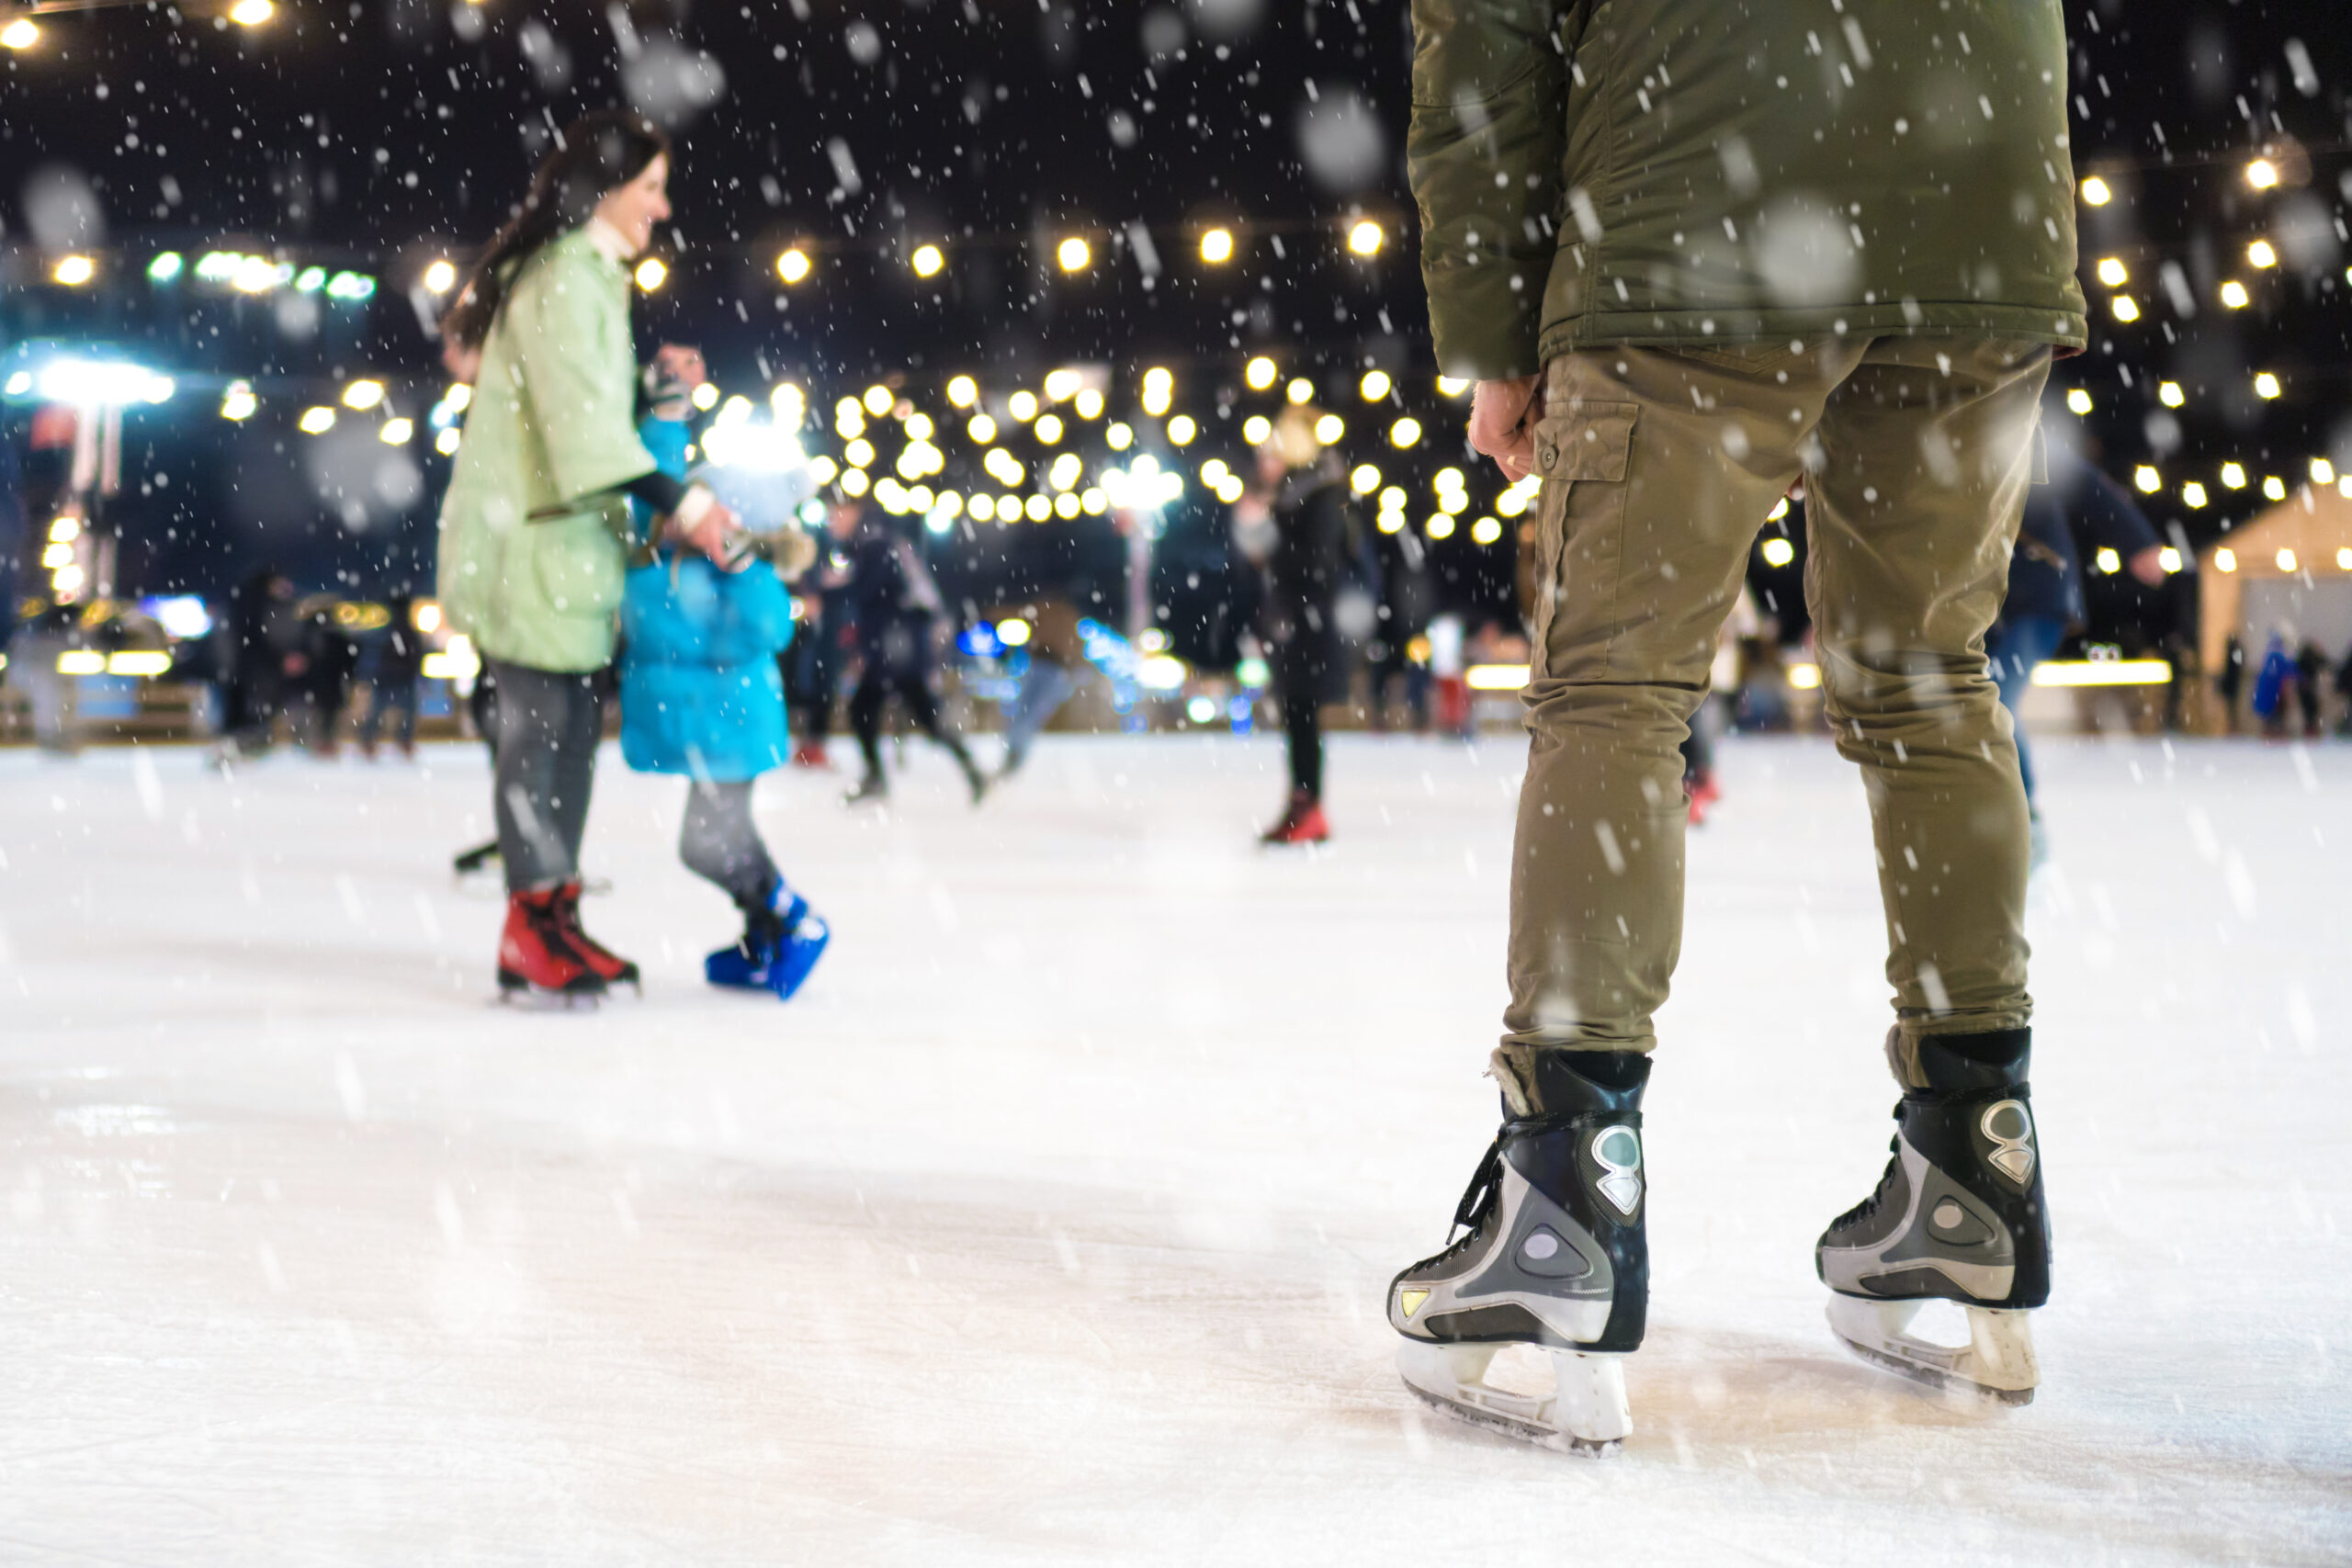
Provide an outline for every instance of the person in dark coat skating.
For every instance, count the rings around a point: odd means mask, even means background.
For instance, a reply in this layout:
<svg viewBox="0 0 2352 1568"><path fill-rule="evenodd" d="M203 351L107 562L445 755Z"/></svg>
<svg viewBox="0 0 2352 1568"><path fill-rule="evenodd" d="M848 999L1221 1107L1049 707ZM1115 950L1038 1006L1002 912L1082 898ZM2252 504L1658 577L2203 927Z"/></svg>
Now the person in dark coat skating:
<svg viewBox="0 0 2352 1568"><path fill-rule="evenodd" d="M1285 412L1258 453L1260 484L1235 505L1236 540L1245 556L1261 564L1268 582L1259 630L1282 706L1288 752L1290 791L1283 816L1261 837L1269 845L1324 842L1330 833L1322 807L1324 750L1320 709L1347 696L1345 646L1337 619L1337 604L1357 532L1345 478L1313 434L1312 414L1296 406Z"/></svg>
<svg viewBox="0 0 2352 1568"><path fill-rule="evenodd" d="M894 694L916 727L956 759L977 805L986 793L987 781L960 737L944 721L937 691L935 641L944 604L934 580L909 540L861 503L849 501L833 513L836 536L846 536L851 602L862 672L850 702L850 716L865 764L865 776L848 797L853 802L879 800L888 794L879 750L883 714Z"/></svg>

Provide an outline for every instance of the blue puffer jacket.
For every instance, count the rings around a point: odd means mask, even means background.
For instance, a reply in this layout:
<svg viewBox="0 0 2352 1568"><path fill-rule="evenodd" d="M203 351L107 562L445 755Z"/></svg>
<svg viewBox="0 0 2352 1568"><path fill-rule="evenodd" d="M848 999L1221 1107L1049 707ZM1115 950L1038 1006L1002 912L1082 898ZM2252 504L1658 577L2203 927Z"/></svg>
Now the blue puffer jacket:
<svg viewBox="0 0 2352 1568"><path fill-rule="evenodd" d="M788 745L783 687L775 655L789 644L794 631L789 596L770 565L758 559L730 576L699 556L681 555L637 568L628 575L622 605L621 742L625 762L636 771L671 773L723 782L745 781L784 763Z"/></svg>

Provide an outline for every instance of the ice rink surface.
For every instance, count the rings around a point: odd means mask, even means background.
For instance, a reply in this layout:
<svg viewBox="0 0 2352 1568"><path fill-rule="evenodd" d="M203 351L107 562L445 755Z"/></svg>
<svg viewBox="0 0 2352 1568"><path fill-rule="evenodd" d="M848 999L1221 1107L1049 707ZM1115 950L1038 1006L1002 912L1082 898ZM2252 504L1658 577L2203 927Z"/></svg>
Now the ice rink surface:
<svg viewBox="0 0 2352 1568"><path fill-rule="evenodd" d="M1193 738L1049 741L1023 777L975 815L936 752L914 756L888 815L845 812L833 777L763 781L759 816L784 865L835 924L834 948L794 1004L707 991L698 957L731 936L731 910L673 858L684 784L602 766L587 857L616 890L588 904L590 928L647 965L646 997L566 1017L491 1004L496 896L454 886L447 856L485 831L486 769L476 749L431 749L417 765L276 758L223 780L187 749L0 763L0 1563L1368 1563L2339 1564L2352 1559L2350 748L2042 741L2055 860L2035 892L2036 1096L2057 1232L2057 1299L2037 1320L2046 1384L2023 1411L1952 1404L1850 1360L1829 1339L1809 1248L1822 1224L1871 1190L1890 1133L1881 924L1859 783L1818 739L1731 743L1718 818L1692 840L1690 932L1647 1109L1655 1281L1649 1343L1628 1369L1638 1431L1611 1461L1535 1452L1426 1413L1396 1382L1382 1292L1395 1269L1434 1249L1496 1118L1483 1067L1499 1009L1506 863L1521 747L1346 737L1334 746L1330 852L1262 854L1251 839L1278 802L1279 742Z"/></svg>

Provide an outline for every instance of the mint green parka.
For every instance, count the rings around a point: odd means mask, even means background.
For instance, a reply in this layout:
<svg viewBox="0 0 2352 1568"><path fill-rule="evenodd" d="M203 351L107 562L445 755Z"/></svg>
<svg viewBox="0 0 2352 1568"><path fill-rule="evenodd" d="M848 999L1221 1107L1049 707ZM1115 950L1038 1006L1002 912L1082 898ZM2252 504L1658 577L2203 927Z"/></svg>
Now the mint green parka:
<svg viewBox="0 0 2352 1568"><path fill-rule="evenodd" d="M610 664L632 535L628 504L617 488L657 467L634 430L637 360L629 325L630 277L623 266L597 249L582 227L550 242L524 262L485 340L463 439L441 514L437 591L448 620L484 657L554 672L584 672Z"/></svg>
<svg viewBox="0 0 2352 1568"><path fill-rule="evenodd" d="M1614 344L1699 345L1820 333L2020 338L2077 347L2085 343L2065 96L2067 53L2059 0L1412 0L1416 39L1408 163L1422 227L1422 264L1441 370L1478 379L1527 375L1568 350Z"/></svg>

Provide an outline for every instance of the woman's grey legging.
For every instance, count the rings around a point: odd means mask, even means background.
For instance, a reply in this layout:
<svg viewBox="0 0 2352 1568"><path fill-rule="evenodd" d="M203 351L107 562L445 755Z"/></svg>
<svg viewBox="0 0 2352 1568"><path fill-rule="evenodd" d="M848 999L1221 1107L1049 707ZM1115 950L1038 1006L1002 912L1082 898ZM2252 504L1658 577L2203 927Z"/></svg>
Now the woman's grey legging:
<svg viewBox="0 0 2352 1568"><path fill-rule="evenodd" d="M747 909L766 908L782 879L755 828L752 814L752 781L695 781L690 785L680 843L681 859L689 869L720 887Z"/></svg>
<svg viewBox="0 0 2352 1568"><path fill-rule="evenodd" d="M494 660L489 669L495 684L494 804L499 846L508 888L512 893L541 890L576 880L602 720L602 704L590 674L547 671Z"/></svg>

